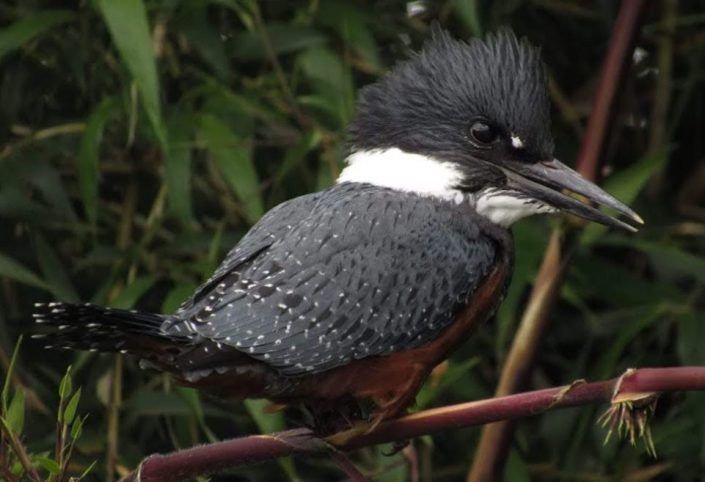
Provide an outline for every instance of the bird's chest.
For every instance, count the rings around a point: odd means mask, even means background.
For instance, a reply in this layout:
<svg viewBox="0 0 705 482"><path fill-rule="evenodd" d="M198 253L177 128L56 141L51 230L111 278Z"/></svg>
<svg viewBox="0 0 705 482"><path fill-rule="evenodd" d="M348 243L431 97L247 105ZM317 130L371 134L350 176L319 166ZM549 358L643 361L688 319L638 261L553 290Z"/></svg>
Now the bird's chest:
<svg viewBox="0 0 705 482"><path fill-rule="evenodd" d="M372 399L389 416L396 414L409 404L422 384L433 368L447 358L452 351L465 340L471 331L493 314L505 294L512 270L512 260L510 255L503 255L468 297L467 302L456 311L453 322L434 339L417 347L398 351L389 354L361 359L337 368L299 381L291 394L300 396L304 394L326 399L337 399L347 396L363 399Z"/></svg>

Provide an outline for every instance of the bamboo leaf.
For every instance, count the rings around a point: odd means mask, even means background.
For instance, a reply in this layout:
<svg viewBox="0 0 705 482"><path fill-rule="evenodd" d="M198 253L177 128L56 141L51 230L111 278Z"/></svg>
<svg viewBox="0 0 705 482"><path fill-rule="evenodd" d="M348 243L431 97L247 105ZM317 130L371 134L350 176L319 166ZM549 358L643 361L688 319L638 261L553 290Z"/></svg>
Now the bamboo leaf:
<svg viewBox="0 0 705 482"><path fill-rule="evenodd" d="M80 418L76 418L71 428L70 434L72 439L74 441L80 438L81 434L82 436L84 419L79 417Z"/></svg>
<svg viewBox="0 0 705 482"><path fill-rule="evenodd" d="M79 301L79 297L75 290L73 285L54 249L46 240L43 236L37 234L36 241L36 248L37 258L50 291L56 298L70 302L75 302Z"/></svg>
<svg viewBox="0 0 705 482"><path fill-rule="evenodd" d="M248 140L237 137L227 125L215 116L210 114L203 114L200 118L200 134L218 167L235 193L242 202L247 220L253 224L263 215L263 205L260 190L258 176L253 164L251 148Z"/></svg>
<svg viewBox="0 0 705 482"><path fill-rule="evenodd" d="M57 462L49 457L43 456L38 456L33 458L43 469L47 470L50 474L55 475L59 475L61 470Z"/></svg>
<svg viewBox="0 0 705 482"><path fill-rule="evenodd" d="M48 285L33 272L15 260L0 253L0 275L14 280L24 284L36 287L42 289L49 289Z"/></svg>
<svg viewBox="0 0 705 482"><path fill-rule="evenodd" d="M480 18L478 0L451 0L450 4L457 14L460 19L473 36L480 37L483 35L482 23Z"/></svg>
<svg viewBox="0 0 705 482"><path fill-rule="evenodd" d="M188 283L184 284L180 284L171 289L162 302L161 313L171 313L177 310L180 305L194 293L198 286L194 283Z"/></svg>
<svg viewBox="0 0 705 482"><path fill-rule="evenodd" d="M43 32L55 26L73 19L73 13L63 10L44 10L32 14L25 18L19 19L12 24L0 30L0 60L9 52L20 47L25 43Z"/></svg>
<svg viewBox="0 0 705 482"><path fill-rule="evenodd" d="M339 125L335 128L341 128L348 123L354 110L355 94L351 72L349 66L344 64L336 53L330 49L323 47L314 47L302 52L299 59L302 70L310 80L316 95L300 97L299 101L306 105L327 110L336 117Z"/></svg>
<svg viewBox="0 0 705 482"><path fill-rule="evenodd" d="M100 147L105 126L114 108L114 101L110 98L106 98L95 108L89 117L81 142L78 155L78 170L81 195L87 217L92 224L97 220L97 203L98 193L99 171Z"/></svg>
<svg viewBox="0 0 705 482"><path fill-rule="evenodd" d="M120 55L135 83L140 94L145 111L163 150L167 151L167 139L161 116L159 89L156 67L146 9L142 0L97 0L97 4Z"/></svg>
<svg viewBox="0 0 705 482"><path fill-rule="evenodd" d="M8 399L10 387L12 383L12 378L16 361L22 341L22 337L21 334L15 345L11 359L6 373L4 382L1 394L1 406L3 414L7 413L8 409Z"/></svg>
<svg viewBox="0 0 705 482"><path fill-rule="evenodd" d="M156 278L152 276L143 276L136 279L126 287L114 301L113 306L120 309L131 309L144 294L152 287L156 280Z"/></svg>
<svg viewBox="0 0 705 482"><path fill-rule="evenodd" d="M285 426L284 417L283 412L265 413L265 409L271 403L266 400L258 399L249 399L244 401L245 407L257 426L260 433L264 434L276 432L282 430ZM293 462L290 457L278 459L280 465L290 478L292 480L298 480Z"/></svg>
<svg viewBox="0 0 705 482"><path fill-rule="evenodd" d="M325 44L326 38L319 32L312 28L294 25L289 25L276 22L269 22L266 28L275 54L284 54L300 50L312 46ZM231 54L240 60L247 60L266 59L267 55L261 32L255 31L245 31L235 37Z"/></svg>
<svg viewBox="0 0 705 482"><path fill-rule="evenodd" d="M22 388L17 388L8 408L6 416L6 422L10 429L17 435L21 434L24 426L25 412L25 395Z"/></svg>
<svg viewBox="0 0 705 482"><path fill-rule="evenodd" d="M59 388L59 395L61 400L65 400L72 393L72 389L71 366L68 366L66 372L60 381Z"/></svg>
<svg viewBox="0 0 705 482"><path fill-rule="evenodd" d="M183 387L177 387L177 392L188 405L196 418L201 428L208 439L212 442L214 442L218 440L217 436L211 430L206 423L202 404L198 391L191 388Z"/></svg>
<svg viewBox="0 0 705 482"><path fill-rule="evenodd" d="M190 116L182 115L173 118L169 123L170 153L165 160L165 176L169 197L169 204L172 211L185 227L191 227L194 223L191 198L191 175L193 132L191 125L193 120Z"/></svg>
<svg viewBox="0 0 705 482"><path fill-rule="evenodd" d="M606 179L604 183L604 189L618 199L627 204L631 204L654 173L660 169L665 163L668 158L666 152L661 152L653 155L645 157L638 162L628 168L618 172ZM605 233L609 228L595 223L590 223L585 229L580 242L587 245L593 243Z"/></svg>
<svg viewBox="0 0 705 482"><path fill-rule="evenodd" d="M226 81L230 75L225 45L220 38L218 32L214 30L208 20L208 2L183 2L173 23L176 28L185 36L210 67L219 79Z"/></svg>
<svg viewBox="0 0 705 482"><path fill-rule="evenodd" d="M62 420L61 420L64 424L69 425L73 423L78 405L81 395L81 388L79 387L77 391L73 395L68 402L64 411Z"/></svg>

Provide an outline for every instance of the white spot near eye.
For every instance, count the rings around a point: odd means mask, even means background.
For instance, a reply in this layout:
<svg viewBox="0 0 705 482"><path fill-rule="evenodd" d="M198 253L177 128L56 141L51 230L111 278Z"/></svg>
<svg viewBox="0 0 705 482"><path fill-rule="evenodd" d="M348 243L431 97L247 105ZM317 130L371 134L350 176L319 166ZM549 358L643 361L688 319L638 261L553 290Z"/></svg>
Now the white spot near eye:
<svg viewBox="0 0 705 482"><path fill-rule="evenodd" d="M510 139L511 139L511 143L514 148L518 149L522 149L524 146L524 144L521 138L520 138L516 135L512 135Z"/></svg>

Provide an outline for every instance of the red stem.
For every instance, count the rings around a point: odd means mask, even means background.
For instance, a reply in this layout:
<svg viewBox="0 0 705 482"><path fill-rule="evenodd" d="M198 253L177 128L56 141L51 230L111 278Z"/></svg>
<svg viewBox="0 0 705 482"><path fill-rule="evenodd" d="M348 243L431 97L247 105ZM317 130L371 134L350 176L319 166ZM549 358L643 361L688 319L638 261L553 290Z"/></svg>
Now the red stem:
<svg viewBox="0 0 705 482"><path fill-rule="evenodd" d="M676 390L705 390L705 367L676 367L672 368L650 368L630 371L623 377L592 383L577 382L567 386L539 390L423 411L383 423L371 433L357 433L354 429L343 433L336 434L335 438L348 440L335 448L345 451L372 445L407 439L450 429L471 426L534 415L552 409L570 407L611 400L616 386L621 378L620 394ZM266 435L249 436L191 448L164 455L154 455L144 460L139 469L123 478L121 482L154 482L177 481L251 463L260 462L294 454L307 454L324 452L332 448L327 442L314 436L308 429L298 429Z"/></svg>
<svg viewBox="0 0 705 482"><path fill-rule="evenodd" d="M623 0L618 16L615 22L607 51L603 64L592 109L582 141L576 165L578 171L588 179L594 180L598 179L601 157L606 141L606 134L610 125L617 92L620 86L630 63L631 53L639 24L639 18L644 9L644 0Z"/></svg>

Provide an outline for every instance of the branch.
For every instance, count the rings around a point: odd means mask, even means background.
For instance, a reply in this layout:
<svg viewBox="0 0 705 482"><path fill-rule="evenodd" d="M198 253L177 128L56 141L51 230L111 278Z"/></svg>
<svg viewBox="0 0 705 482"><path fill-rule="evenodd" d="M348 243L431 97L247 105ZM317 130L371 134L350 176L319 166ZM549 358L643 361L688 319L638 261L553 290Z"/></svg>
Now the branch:
<svg viewBox="0 0 705 482"><path fill-rule="evenodd" d="M531 295L503 368L496 392L497 397L520 391L533 367L538 347L549 322L549 314L559 294L575 244L575 232L565 238L559 230L555 230L551 237ZM643 0L624 0L613 28L595 96L595 100L581 144L576 167L583 176L593 181L598 179L601 157L615 104L616 95L631 57L631 52L644 4ZM499 479L512 437L513 424L506 422L489 425L484 428L468 477L468 482L485 482Z"/></svg>
<svg viewBox="0 0 705 482"><path fill-rule="evenodd" d="M181 480L289 455L324 453L332 450L347 451L373 445L409 439L450 429L479 425L500 420L507 420L530 416L549 410L609 401L620 404L642 399L657 392L680 390L705 390L705 367L648 368L636 370L630 369L622 376L611 380L589 383L579 381L569 385L427 410L382 423L374 431L366 433L354 428L323 439L317 438L309 429L299 429L264 435L248 436L182 450L165 455L153 455L145 459L136 470L124 477L120 482L160 482Z"/></svg>

